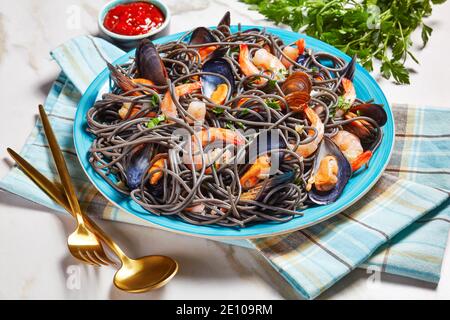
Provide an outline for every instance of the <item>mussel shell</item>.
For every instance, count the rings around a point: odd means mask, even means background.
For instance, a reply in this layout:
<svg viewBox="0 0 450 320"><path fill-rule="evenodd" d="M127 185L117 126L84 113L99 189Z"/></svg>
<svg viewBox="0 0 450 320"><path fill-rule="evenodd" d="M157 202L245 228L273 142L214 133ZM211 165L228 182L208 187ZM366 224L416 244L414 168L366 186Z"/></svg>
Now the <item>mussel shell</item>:
<svg viewBox="0 0 450 320"><path fill-rule="evenodd" d="M331 155L335 157L338 163L338 181L335 187L328 191L318 191L313 185L312 189L308 193L310 200L315 203L321 205L325 205L333 202L340 196L350 177L352 172L350 164L346 158L340 150L332 140L327 137L324 137L320 145L316 155L316 158L313 165L312 172L315 176L320 165L320 161L325 157Z"/></svg>
<svg viewBox="0 0 450 320"><path fill-rule="evenodd" d="M284 82L281 87L281 89L285 95L292 94L290 93L301 91L299 92L304 92L310 94L310 93L312 89L312 83L308 75L308 74L305 73L301 71L297 71L293 73L284 81Z"/></svg>
<svg viewBox="0 0 450 320"><path fill-rule="evenodd" d="M349 111L362 116L368 117L376 121L379 126L383 126L386 124L387 120L387 114L383 107L383 105L370 103L363 103L365 104L360 104L352 107Z"/></svg>
<svg viewBox="0 0 450 320"><path fill-rule="evenodd" d="M357 56L355 55L354 55L351 60L345 67L341 73L341 76L353 81L355 69Z"/></svg>
<svg viewBox="0 0 450 320"><path fill-rule="evenodd" d="M216 42L217 40L208 28L202 27L196 27L198 28L194 29L191 35L190 39L189 44L195 44L193 45L200 44L206 44Z"/></svg>
<svg viewBox="0 0 450 320"><path fill-rule="evenodd" d="M231 21L231 16L229 11L227 11L224 15L220 21L218 25L218 27L225 26L230 27Z"/></svg>
<svg viewBox="0 0 450 320"><path fill-rule="evenodd" d="M259 133L256 137L249 145L246 154L246 159L247 163L254 163L257 157L272 151L272 150L287 149L287 144L281 133L277 135L276 130L271 130ZM283 157L283 152L278 152L279 158L281 161Z"/></svg>
<svg viewBox="0 0 450 320"><path fill-rule="evenodd" d="M261 30L262 29L258 28L254 27L256 28L251 28L243 31L242 33L248 33L257 32L261 32Z"/></svg>
<svg viewBox="0 0 450 320"><path fill-rule="evenodd" d="M235 89L235 81L232 69L229 63L225 59L221 58L215 58L209 60L205 62L201 71L214 73L219 74L223 76L230 82L231 88L229 88L231 91L231 95ZM220 77L211 75L201 75L202 87L202 91L205 96L209 98L216 89L219 84L225 83L224 79Z"/></svg>
<svg viewBox="0 0 450 320"><path fill-rule="evenodd" d="M143 39L139 44L136 50L136 65L139 77L147 79L151 81L156 85L162 86L166 84L168 75L164 65L160 56L153 42L147 39Z"/></svg>
<svg viewBox="0 0 450 320"><path fill-rule="evenodd" d="M148 191L154 198L158 200L163 199L164 195L164 191L165 191L163 179L161 179L157 184L153 185L148 184Z"/></svg>
<svg viewBox="0 0 450 320"><path fill-rule="evenodd" d="M140 146L133 147L126 158L125 161L126 181L129 188L132 190L139 188L141 183L142 178L149 168L151 155L151 145L138 145Z"/></svg>
<svg viewBox="0 0 450 320"><path fill-rule="evenodd" d="M294 171L290 171L279 175L277 175L271 178L267 181L264 189L255 200L258 201L262 201L272 189L278 186L290 183L294 181L295 177L295 173ZM264 182L260 183L263 184Z"/></svg>

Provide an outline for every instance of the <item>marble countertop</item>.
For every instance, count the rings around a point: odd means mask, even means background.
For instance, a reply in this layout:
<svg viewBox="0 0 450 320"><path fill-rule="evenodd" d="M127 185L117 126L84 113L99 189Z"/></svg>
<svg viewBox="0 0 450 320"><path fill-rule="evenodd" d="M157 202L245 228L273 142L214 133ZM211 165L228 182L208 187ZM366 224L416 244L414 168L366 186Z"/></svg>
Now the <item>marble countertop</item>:
<svg viewBox="0 0 450 320"><path fill-rule="evenodd" d="M256 252L208 240L188 237L134 225L99 221L133 256L160 253L174 257L180 262L180 271L170 284L159 290L139 295L124 293L114 288L111 281L115 271L111 268L96 268L80 264L69 255L66 246L66 238L73 228L73 221L67 216L58 215L41 206L5 193L0 194L0 299L267 299L299 298L289 286ZM105 1L73 0L56 1L50 0L0 2L0 89L2 100L0 123L0 176L4 176L12 164L8 159L5 148L9 146L20 150L36 119L37 105L43 102L52 83L59 72L58 66L50 59L49 51L74 35L97 34L96 14ZM391 103L407 103L450 107L450 65L448 36L450 32L450 2L437 7L429 23L435 30L427 48L423 50L416 44L414 51L422 64L408 66L414 69L410 86L399 86L374 75ZM364 270L355 270L319 298L332 299L450 299L450 248L447 248L441 280L438 286L391 275L382 275L380 281L375 281L371 273ZM246 5L235 0L166 0L174 15L169 32L179 32L202 24L207 26L216 24L226 10L231 10L232 21L246 24L271 25L258 13L248 10Z"/></svg>

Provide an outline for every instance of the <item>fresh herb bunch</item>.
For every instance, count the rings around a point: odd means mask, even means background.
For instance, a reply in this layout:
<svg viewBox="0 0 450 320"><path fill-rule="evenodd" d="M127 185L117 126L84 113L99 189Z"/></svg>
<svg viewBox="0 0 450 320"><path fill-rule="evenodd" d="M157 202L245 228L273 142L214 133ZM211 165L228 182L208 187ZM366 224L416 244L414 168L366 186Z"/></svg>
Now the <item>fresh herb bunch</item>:
<svg viewBox="0 0 450 320"><path fill-rule="evenodd" d="M330 44L351 56L357 55L361 64L368 70L372 72L374 58L381 61L381 73L386 80L392 76L397 83L409 84L409 72L404 65L409 56L415 63L419 63L410 49L412 45L411 35L414 30L421 28L423 46L426 45L433 29L422 21L432 14L432 5L443 3L447 0L364 0L360 1L350 0L242 0L276 23L282 23L288 25L295 31L300 31Z"/></svg>

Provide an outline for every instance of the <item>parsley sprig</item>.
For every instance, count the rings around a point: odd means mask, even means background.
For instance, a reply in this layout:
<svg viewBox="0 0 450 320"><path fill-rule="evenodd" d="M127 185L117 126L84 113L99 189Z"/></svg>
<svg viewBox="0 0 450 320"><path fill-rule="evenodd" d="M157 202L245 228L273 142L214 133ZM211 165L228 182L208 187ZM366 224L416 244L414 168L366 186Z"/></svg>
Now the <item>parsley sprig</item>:
<svg viewBox="0 0 450 320"><path fill-rule="evenodd" d="M329 43L351 56L357 55L361 64L369 71L373 71L373 61L377 58L381 63L381 75L387 79L393 78L397 83L409 84L409 72L405 65L406 59L411 58L414 62L419 63L411 51L412 42L411 35L417 28L421 28L423 46L426 46L433 29L422 21L431 15L433 5L443 3L447 0L424 0L416 1L394 0L363 0L359 1L351 0L240 0L251 5L251 7L275 22L288 25L295 31L300 31Z"/></svg>

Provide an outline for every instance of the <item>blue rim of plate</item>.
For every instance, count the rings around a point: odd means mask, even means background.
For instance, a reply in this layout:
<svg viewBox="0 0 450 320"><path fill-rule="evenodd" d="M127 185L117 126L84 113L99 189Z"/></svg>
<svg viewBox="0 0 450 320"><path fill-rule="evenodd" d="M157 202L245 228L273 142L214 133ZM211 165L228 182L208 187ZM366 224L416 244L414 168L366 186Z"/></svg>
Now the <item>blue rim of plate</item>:
<svg viewBox="0 0 450 320"><path fill-rule="evenodd" d="M394 120L392 112L387 100L378 84L364 68L358 64L355 71L354 84L358 98L365 100L374 99L375 103L383 104L388 116L387 122L383 128L384 136L380 146L375 152L368 168L360 171L352 177L338 200L330 205L309 208L304 211L304 215L283 223L267 222L248 226L244 228L217 226L200 226L187 223L176 217L158 216L150 213L141 207L130 198L119 193L94 171L88 161L90 148L94 137L86 131L87 124L86 117L87 110L92 106L96 99L100 90L109 79L109 73L107 69L101 72L88 88L79 102L74 123L74 139L76 152L82 167L91 181L98 191L119 208L142 219L159 228L178 233L201 237L212 238L231 239L258 238L278 235L302 229L326 220L348 208L366 194L378 180L381 176L389 161L394 146ZM264 27L268 32L278 36L286 43L291 43L300 38L305 38L307 47L317 51L323 51L340 57L346 61L350 61L350 57L339 50L321 41L305 35L282 29L270 27ZM179 39L186 32L182 32L157 39L154 43L163 43ZM114 64L124 63L135 54L133 50L114 62ZM264 28L259 26L241 26L242 30L253 28ZM237 32L238 26L231 26L232 32Z"/></svg>

